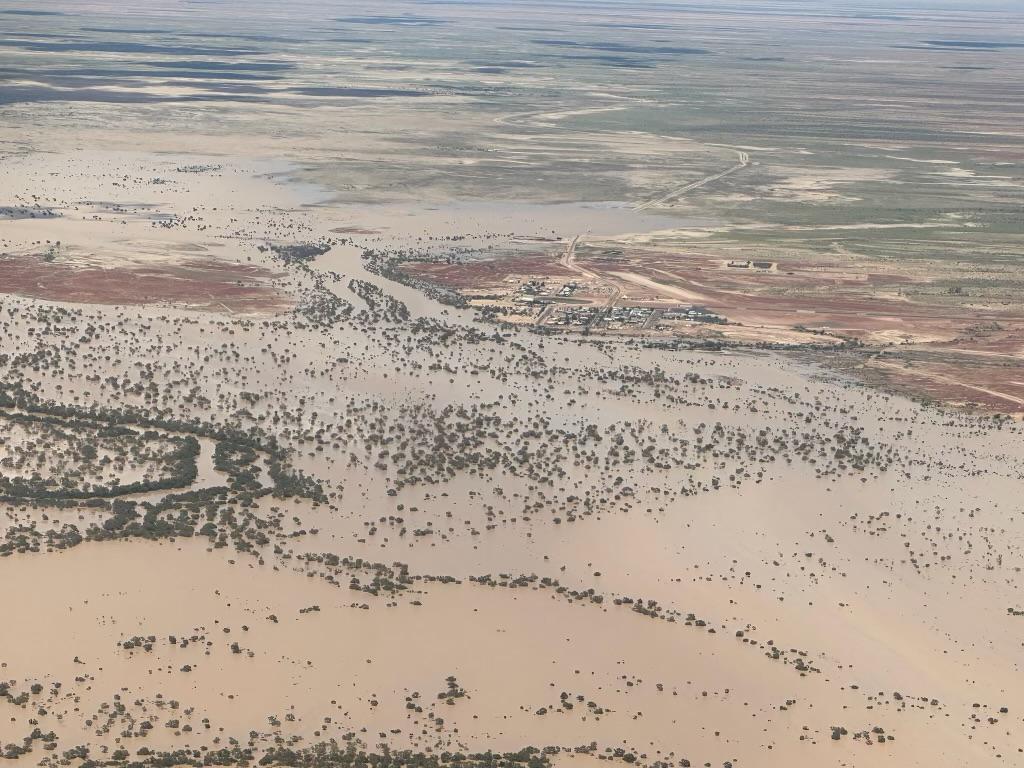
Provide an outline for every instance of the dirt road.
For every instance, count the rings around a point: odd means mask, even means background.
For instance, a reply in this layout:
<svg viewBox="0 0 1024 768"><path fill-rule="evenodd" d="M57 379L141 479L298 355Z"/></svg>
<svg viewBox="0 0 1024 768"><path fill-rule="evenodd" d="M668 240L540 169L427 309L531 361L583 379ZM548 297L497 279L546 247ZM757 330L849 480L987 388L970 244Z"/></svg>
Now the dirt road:
<svg viewBox="0 0 1024 768"><path fill-rule="evenodd" d="M734 150L737 155L737 164L723 171L703 178L699 180L677 188L657 198L635 206L635 210L640 211L665 204L691 191L698 189L738 171L748 166L750 162L749 154L740 150Z"/></svg>
<svg viewBox="0 0 1024 768"><path fill-rule="evenodd" d="M621 296L622 291L619 285L610 281L604 277L579 265L576 261L576 251L581 235L576 235L569 243L560 261L561 265L582 275L587 278L596 282L601 285L610 289L611 294L605 305L606 309L613 307Z"/></svg>

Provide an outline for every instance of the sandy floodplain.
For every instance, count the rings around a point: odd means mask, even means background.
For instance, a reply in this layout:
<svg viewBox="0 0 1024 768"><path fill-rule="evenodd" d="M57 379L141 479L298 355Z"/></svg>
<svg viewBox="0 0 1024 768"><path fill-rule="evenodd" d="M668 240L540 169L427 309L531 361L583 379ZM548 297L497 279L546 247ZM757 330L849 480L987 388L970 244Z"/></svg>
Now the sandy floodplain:
<svg viewBox="0 0 1024 768"><path fill-rule="evenodd" d="M261 755L331 741L428 753L557 747L556 761L591 758L746 765L849 762L869 749L873 764L906 765L922 754L948 766L1016 751L1018 635L1020 429L1017 423L929 409L769 354L670 353L633 344L502 331L362 269L359 257L331 242L339 221L329 202L306 208L285 197L203 217L202 229L175 233L183 248L228 242L216 257L272 272L293 306L242 313L136 297L130 304L58 303L9 296L5 424L5 476L32 458L37 483L9 494L2 568L14 589L4 604L10 626L32 630L5 634L3 661L11 713L4 739L44 758L82 744L99 757L233 748ZM291 260L273 233L296 226L328 250L311 261ZM58 481L76 461L87 466L111 457L108 474L70 486ZM101 250L104 225L85 220L81 241L70 221L61 241ZM117 237L128 243L152 229L149 219L127 219ZM194 468L180 467L167 451L193 438ZM113 430L95 457L81 442L97 429ZM118 484L163 480L174 484L122 493ZM31 252L29 221L7 235ZM181 204L165 197L153 210L169 212ZM37 728L56 741L22 740Z"/></svg>

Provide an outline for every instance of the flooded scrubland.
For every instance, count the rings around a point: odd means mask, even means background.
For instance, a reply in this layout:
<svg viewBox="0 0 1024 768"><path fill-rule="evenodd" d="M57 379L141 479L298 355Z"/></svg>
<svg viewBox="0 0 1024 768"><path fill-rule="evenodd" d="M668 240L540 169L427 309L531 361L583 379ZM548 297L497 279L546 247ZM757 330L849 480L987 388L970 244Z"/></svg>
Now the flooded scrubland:
<svg viewBox="0 0 1024 768"><path fill-rule="evenodd" d="M726 11L641 4L628 24L611 7L494 8L490 6L323 6L141 4L122 17L101 6L45 2L0 11L13 30L0 50L0 233L0 755L14 765L521 768L618 763L646 766L1015 766L1024 754L1021 565L1024 529L1019 322L1011 210L1020 137L1011 112L991 109L1012 79L987 80L951 129L945 106L992 57L1020 70L1019 51L985 16L915 9L908 20L841 10L825 17L767 1ZM884 53L924 78L956 56L960 68L896 127L876 80ZM842 68L849 82L837 113L796 98L815 61ZM887 68L896 94L914 79Z"/></svg>

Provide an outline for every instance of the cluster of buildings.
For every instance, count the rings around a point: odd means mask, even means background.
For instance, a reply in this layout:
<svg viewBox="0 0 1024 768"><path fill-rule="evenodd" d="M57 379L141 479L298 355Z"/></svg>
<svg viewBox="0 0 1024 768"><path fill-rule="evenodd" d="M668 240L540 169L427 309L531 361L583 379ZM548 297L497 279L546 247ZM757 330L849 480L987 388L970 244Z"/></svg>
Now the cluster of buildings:
<svg viewBox="0 0 1024 768"><path fill-rule="evenodd" d="M706 308L698 306L692 306L663 310L661 314L661 318L667 321L687 320L687 321L717 324L724 324L727 322L725 318L715 314Z"/></svg>
<svg viewBox="0 0 1024 768"><path fill-rule="evenodd" d="M587 328L599 324L602 316L607 310L600 307L571 305L554 307L551 312L541 318L543 326Z"/></svg>
<svg viewBox="0 0 1024 768"><path fill-rule="evenodd" d="M604 319L606 324L610 327L628 327L636 329L645 328L655 314L655 310L648 307L631 307L625 306L611 308Z"/></svg>
<svg viewBox="0 0 1024 768"><path fill-rule="evenodd" d="M774 271L776 268L776 262L765 260L732 260L725 263L728 268L767 271Z"/></svg>
<svg viewBox="0 0 1024 768"><path fill-rule="evenodd" d="M726 319L703 307L694 306L665 309L639 306L600 307L576 305L551 305L540 315L539 323L545 326L571 328L606 328L610 330L641 330L653 327L662 322L674 322L685 321L697 323L726 324Z"/></svg>
<svg viewBox="0 0 1024 768"><path fill-rule="evenodd" d="M585 284L575 282L553 283L540 279L530 279L518 285L515 303L533 308L517 314L532 314L537 325L554 328L575 329L642 330L657 327L659 323L675 323L679 322L725 324L727 320L704 307L695 305L682 305L669 308L633 305L610 306L600 305L609 298L588 294Z"/></svg>
<svg viewBox="0 0 1024 768"><path fill-rule="evenodd" d="M544 281L540 280L531 280L522 284L519 289L522 300L530 303L540 300L550 300L570 297L581 288L576 282L565 283L561 288L554 292L550 292Z"/></svg>

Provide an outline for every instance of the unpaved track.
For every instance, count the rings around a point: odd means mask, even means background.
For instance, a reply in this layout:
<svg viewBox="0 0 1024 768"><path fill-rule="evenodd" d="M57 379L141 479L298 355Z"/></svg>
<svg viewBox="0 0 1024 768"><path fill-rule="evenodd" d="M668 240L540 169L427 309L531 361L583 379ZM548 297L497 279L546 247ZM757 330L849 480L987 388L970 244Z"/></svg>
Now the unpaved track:
<svg viewBox="0 0 1024 768"><path fill-rule="evenodd" d="M688 290L656 281L638 274L629 272L616 272L609 273L627 282L654 290L662 295L667 295L685 302L694 303L703 303L707 301L706 297Z"/></svg>
<svg viewBox="0 0 1024 768"><path fill-rule="evenodd" d="M978 392L1020 406L1024 406L1024 399L1011 394L971 384L949 376L932 371L926 371L919 369L909 369L894 363L883 361L873 358L869 364L873 367L891 370L901 374L911 373L921 377L950 384L950 385Z"/></svg>
<svg viewBox="0 0 1024 768"><path fill-rule="evenodd" d="M618 284L611 282L606 278L579 265L575 259L577 246L582 236L577 234L569 243L560 261L561 265L611 289L611 294L604 308L612 308L621 296L621 288Z"/></svg>
<svg viewBox="0 0 1024 768"><path fill-rule="evenodd" d="M750 163L749 153L739 150L734 150L737 155L737 164L723 171L675 189L655 199L637 205L634 210L641 211L665 204L687 193L705 186L747 167Z"/></svg>
<svg viewBox="0 0 1024 768"><path fill-rule="evenodd" d="M606 278L579 265L576 261L576 249L582 235L575 235L567 245L559 261L560 265L600 285L609 288L611 293L604 306L605 310L615 306L622 293L620 286L611 282ZM534 325L543 325L551 311L553 304L544 307L534 322Z"/></svg>

